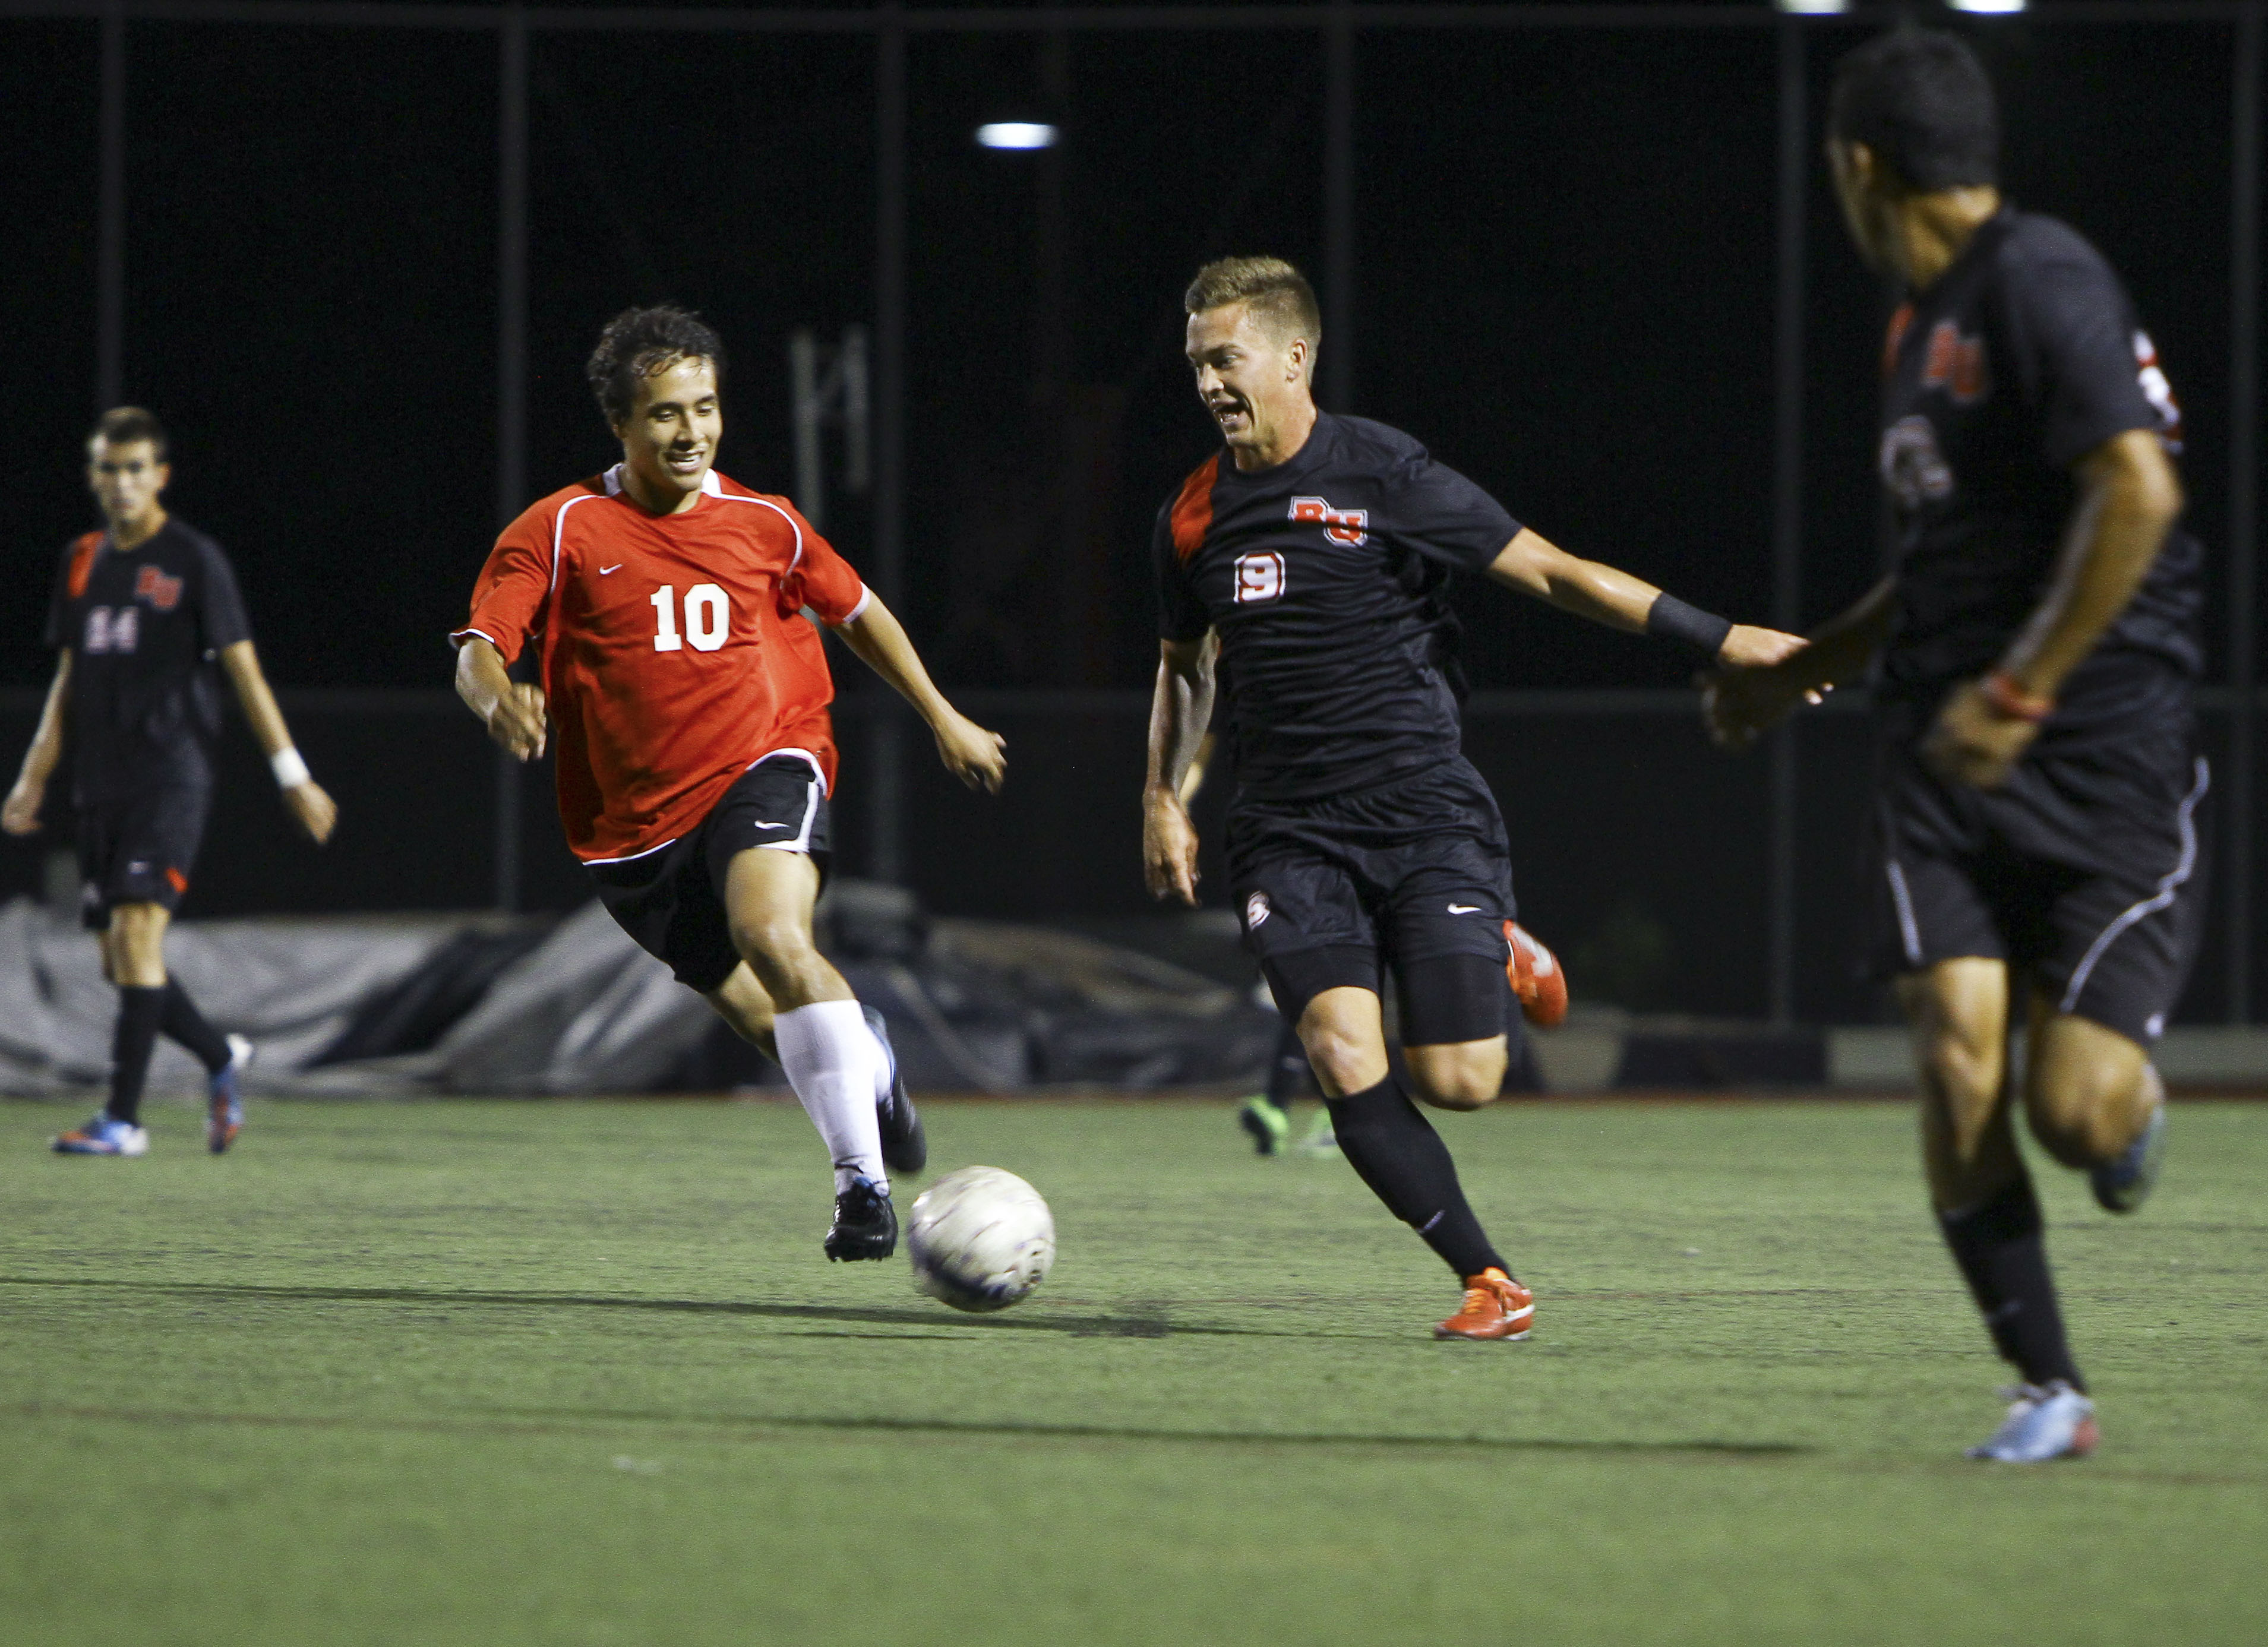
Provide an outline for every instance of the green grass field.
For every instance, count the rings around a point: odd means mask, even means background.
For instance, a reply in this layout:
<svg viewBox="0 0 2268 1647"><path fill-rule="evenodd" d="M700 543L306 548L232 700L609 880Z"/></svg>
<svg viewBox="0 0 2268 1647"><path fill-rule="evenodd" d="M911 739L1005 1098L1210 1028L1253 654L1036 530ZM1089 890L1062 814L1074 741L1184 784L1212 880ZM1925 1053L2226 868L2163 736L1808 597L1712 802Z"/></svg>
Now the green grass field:
<svg viewBox="0 0 2268 1647"><path fill-rule="evenodd" d="M1005 1316L961 1318L911 1293L904 1265L829 1267L819 1256L827 1202L817 1143L792 1106L526 1103L258 1107L237 1154L207 1158L187 1107L158 1107L149 1159L101 1162L40 1153L77 1109L0 1104L0 1641L11 1643L2254 1643L2268 1638L2268 1106L2183 1105L2158 1200L2115 1225L2066 1174L2043 1179L2074 1334L2102 1404L2106 1441L2095 1460L2024 1470L1967 1464L1958 1452L1997 1422L2001 1374L1924 1214L1906 1107L1883 1104L1528 1105L1444 1121L1477 1205L1538 1295L1538 1334L1519 1346L1432 1342L1454 1284L1337 1161L1253 1158L1221 1105L997 1103L932 1107L937 1164L998 1163L1033 1179L1057 1210L1061 1257L1048 1288Z"/></svg>

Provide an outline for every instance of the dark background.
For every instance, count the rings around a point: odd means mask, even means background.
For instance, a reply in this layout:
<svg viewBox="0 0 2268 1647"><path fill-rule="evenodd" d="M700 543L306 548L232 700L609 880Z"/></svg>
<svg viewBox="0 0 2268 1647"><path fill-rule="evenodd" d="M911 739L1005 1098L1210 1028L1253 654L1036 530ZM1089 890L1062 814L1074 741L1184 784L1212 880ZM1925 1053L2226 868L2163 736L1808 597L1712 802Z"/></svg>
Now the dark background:
<svg viewBox="0 0 2268 1647"><path fill-rule="evenodd" d="M221 540L241 570L265 665L346 821L326 854L292 842L243 733L190 912L479 905L492 895L495 768L478 728L447 695L452 627L496 527L497 37L490 32L136 21L129 26L126 400L155 408L175 431L173 509ZM1324 38L1322 33L915 33L910 43L906 619L943 684L1012 738L1012 790L999 803L960 796L909 735L909 879L934 908L1028 918L1135 915L1142 699L1155 658L1145 549L1152 511L1211 444L1179 358L1179 290L1205 257L1264 249L1322 274ZM1744 620L1771 614L1776 40L1756 28L1366 29L1357 39L1355 301L1326 319L1324 388L1419 436L1544 533ZM873 320L874 43L869 34L536 33L532 46L528 496L603 467L615 455L580 375L597 327L624 304L674 298L706 312L732 349L724 471L762 489L792 489L784 340ZM1524 914L1562 948L1639 973L1622 993L1638 1004L1751 1015L1763 1004L1764 764L1712 756L1684 714L1542 715L1500 694L1524 688L1678 686L1681 658L1479 585L1462 598L1477 700L1468 740L1512 820ZM2225 619L2231 27L2219 23L2102 26L2029 17L1970 26L2003 92L2010 195L2077 224L2128 278L2189 415L2192 522L2207 544L2215 658ZM0 20L0 219L10 225L0 436L14 575L0 582L0 761L13 761L51 664L40 632L58 548L96 519L78 479L93 376L97 25ZM1846 246L1815 154L1808 201L1802 614L1816 621L1873 581L1873 370L1885 297ZM1845 714L1804 725L1799 1008L1808 1018L1869 1018L1878 1004L1850 974L1864 721ZM526 897L557 908L584 895L537 776L526 782ZM844 673L843 864L865 864L861 739L876 706L854 665ZM1005 116L1055 118L1066 140L1049 156L981 151L973 127ZM1833 61L1864 28L1807 23L1813 149ZM0 893L37 889L42 848L0 845ZM837 491L828 529L856 562L868 547L866 509ZM2209 952L2191 1011L2220 1014Z"/></svg>

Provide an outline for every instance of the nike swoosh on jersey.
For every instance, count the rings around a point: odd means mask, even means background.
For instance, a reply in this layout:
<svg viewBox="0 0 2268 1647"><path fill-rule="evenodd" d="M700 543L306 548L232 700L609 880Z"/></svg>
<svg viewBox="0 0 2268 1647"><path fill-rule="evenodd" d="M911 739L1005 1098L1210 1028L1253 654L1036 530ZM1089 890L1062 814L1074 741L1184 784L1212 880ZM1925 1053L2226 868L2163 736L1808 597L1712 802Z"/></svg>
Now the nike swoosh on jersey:
<svg viewBox="0 0 2268 1647"><path fill-rule="evenodd" d="M610 575L612 571L621 569L623 563L618 562L615 566L600 569L600 576Z"/></svg>
<svg viewBox="0 0 2268 1647"><path fill-rule="evenodd" d="M1451 903L1447 906L1447 912L1453 915L1460 915L1479 912L1479 906L1465 906Z"/></svg>
<svg viewBox="0 0 2268 1647"><path fill-rule="evenodd" d="M775 829L784 829L795 827L788 823L762 820L752 820L753 827L760 828Z"/></svg>

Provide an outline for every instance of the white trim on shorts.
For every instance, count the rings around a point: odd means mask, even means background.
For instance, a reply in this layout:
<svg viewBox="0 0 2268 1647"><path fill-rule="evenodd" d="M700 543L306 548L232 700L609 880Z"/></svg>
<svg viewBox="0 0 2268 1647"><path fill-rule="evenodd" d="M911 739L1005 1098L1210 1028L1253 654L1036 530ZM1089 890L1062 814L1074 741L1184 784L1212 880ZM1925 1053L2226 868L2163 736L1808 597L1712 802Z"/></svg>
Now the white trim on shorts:
<svg viewBox="0 0 2268 1647"><path fill-rule="evenodd" d="M755 849L776 849L808 854L819 801L827 791L823 768L814 754L800 748L783 748L769 752L743 770L751 770L766 761L781 756L799 757L811 766L813 776L805 813L798 835L792 839L755 843Z"/></svg>
<svg viewBox="0 0 2268 1647"><path fill-rule="evenodd" d="M2209 767L2201 755L2194 760L2195 783L2178 808L2176 820L2181 844L2176 865L2158 881L2154 894L2129 907L2109 923L2093 942L2073 974L2058 1011L2065 1015L2073 1012L2091 972L2112 942L2141 920L2170 906L2193 872L2198 854L2198 840L2193 816L2195 807L2209 789Z"/></svg>
<svg viewBox="0 0 2268 1647"><path fill-rule="evenodd" d="M1910 891L1901 865L1896 855L1896 823L1893 816L1885 805L1881 816L1884 846L1884 864L1892 895L1906 960L1911 967L1918 969L1924 965L1922 945Z"/></svg>

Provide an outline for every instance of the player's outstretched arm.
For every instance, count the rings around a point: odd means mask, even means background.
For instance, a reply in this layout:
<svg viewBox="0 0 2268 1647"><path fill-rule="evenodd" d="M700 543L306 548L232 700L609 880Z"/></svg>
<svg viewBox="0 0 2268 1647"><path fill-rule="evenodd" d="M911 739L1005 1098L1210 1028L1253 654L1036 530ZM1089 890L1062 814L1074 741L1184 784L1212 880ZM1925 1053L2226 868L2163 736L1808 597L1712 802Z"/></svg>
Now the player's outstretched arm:
<svg viewBox="0 0 2268 1647"><path fill-rule="evenodd" d="M1145 883L1153 899L1174 896L1193 908L1197 903L1197 837L1182 795L1184 782L1199 753L1211 719L1214 698L1217 636L1211 632L1196 641L1163 640L1149 726L1148 761L1144 794L1143 852Z"/></svg>
<svg viewBox="0 0 2268 1647"><path fill-rule="evenodd" d="M512 680L501 652L484 636L472 634L459 645L455 684L460 698L486 727L492 739L522 761L541 756L547 744L546 698L540 686Z"/></svg>
<svg viewBox="0 0 2268 1647"><path fill-rule="evenodd" d="M863 661L912 705L932 731L943 764L967 785L998 794L1005 776L1005 739L961 715L936 687L899 621L881 601L869 594L863 612L835 630Z"/></svg>
<svg viewBox="0 0 2268 1647"><path fill-rule="evenodd" d="M1712 740L1727 750L1743 749L1803 702L1818 703L1835 687L1861 679L1887 636L1895 583L1885 578L1850 607L1812 633L1806 646L1776 664L1759 667L1728 667L1712 673L1703 681L1703 717Z"/></svg>
<svg viewBox="0 0 2268 1647"><path fill-rule="evenodd" d="M0 810L0 828L11 835L26 835L36 832L48 783L60 760L64 740L63 728L73 654L68 648L63 650L32 743L28 746L18 776Z"/></svg>
<svg viewBox="0 0 2268 1647"><path fill-rule="evenodd" d="M1488 568L1490 576L1511 587L1601 624L1635 633L1653 633L1696 643L1708 649L1712 663L1740 667L1758 667L1778 663L1806 645L1803 638L1762 627L1724 623L1681 603L1653 585L1615 568L1569 554L1530 529L1523 528Z"/></svg>
<svg viewBox="0 0 2268 1647"><path fill-rule="evenodd" d="M261 671L253 643L247 639L221 649L220 659L235 688L246 717L276 776L286 807L303 831L319 845L327 841L336 824L336 805L313 780L293 745L285 721Z"/></svg>
<svg viewBox="0 0 2268 1647"><path fill-rule="evenodd" d="M2183 506L2183 489L2155 430L2137 429L2120 434L2083 455L2073 467L2078 495L2054 577L2039 607L1992 672L1949 693L1923 753L1947 778L1990 788L2003 783L2050 713L2065 679L2082 661L2139 588Z"/></svg>

